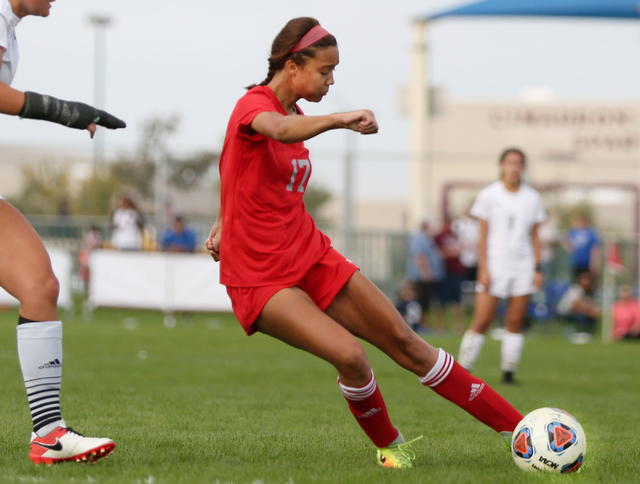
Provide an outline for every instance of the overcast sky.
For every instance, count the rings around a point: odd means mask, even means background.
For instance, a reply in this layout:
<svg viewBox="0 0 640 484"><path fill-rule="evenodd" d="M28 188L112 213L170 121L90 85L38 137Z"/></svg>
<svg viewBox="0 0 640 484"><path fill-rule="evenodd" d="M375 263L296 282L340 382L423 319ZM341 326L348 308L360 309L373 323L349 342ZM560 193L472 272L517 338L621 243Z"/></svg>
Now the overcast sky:
<svg viewBox="0 0 640 484"><path fill-rule="evenodd" d="M230 111L248 83L260 82L266 74L269 48L274 36L291 17L314 16L338 39L341 60L335 75L336 83L324 101L317 105L302 104L308 115L352 108L369 108L375 112L381 128L378 135L357 139L358 153L385 152L407 153L409 139L407 121L398 114L398 90L409 78L410 19L466 2L450 0L325 0L321 2L243 0L229 1L195 0L57 0L48 18L25 17L17 29L21 58L13 88L49 94L65 99L93 103L93 28L88 21L90 14L106 14L114 20L107 34L107 110L127 121L127 130L107 133L108 154L135 148L141 122L153 116L180 115L181 125L171 144L177 150L220 149ZM434 24L430 36L433 83L445 87L450 98L518 97L528 87L544 87L560 98L611 98L640 102L640 23L631 21L510 19L443 19ZM89 135L55 125L3 116L0 120L0 143L23 143L91 149ZM345 133L327 133L308 144L317 151L339 150L344 146Z"/></svg>

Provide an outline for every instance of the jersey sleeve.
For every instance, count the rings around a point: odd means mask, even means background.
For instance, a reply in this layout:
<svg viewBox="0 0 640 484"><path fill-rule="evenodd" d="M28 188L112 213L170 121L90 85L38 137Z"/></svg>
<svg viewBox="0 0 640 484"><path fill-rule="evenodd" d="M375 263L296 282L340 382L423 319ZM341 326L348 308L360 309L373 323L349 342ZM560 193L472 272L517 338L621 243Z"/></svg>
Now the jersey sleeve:
<svg viewBox="0 0 640 484"><path fill-rule="evenodd" d="M6 19L0 14L0 47L4 53L8 47L8 39L9 31Z"/></svg>
<svg viewBox="0 0 640 484"><path fill-rule="evenodd" d="M251 137L257 133L251 128L251 124L256 116L262 112L278 112L277 106L274 106L273 101L269 96L259 91L254 93L250 91L237 102L236 109L236 113L239 133Z"/></svg>
<svg viewBox="0 0 640 484"><path fill-rule="evenodd" d="M488 221L490 217L490 206L491 198L489 190L485 188L479 193L470 210L470 214L475 217L483 220Z"/></svg>

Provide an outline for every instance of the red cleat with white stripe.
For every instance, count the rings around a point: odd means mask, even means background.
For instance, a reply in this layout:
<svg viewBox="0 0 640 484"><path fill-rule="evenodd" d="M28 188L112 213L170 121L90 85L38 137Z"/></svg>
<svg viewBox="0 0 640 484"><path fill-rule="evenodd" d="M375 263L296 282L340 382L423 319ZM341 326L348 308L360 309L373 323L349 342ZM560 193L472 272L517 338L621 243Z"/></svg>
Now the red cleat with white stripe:
<svg viewBox="0 0 640 484"><path fill-rule="evenodd" d="M32 433L30 448L30 459L37 465L43 463L49 465L66 461L87 462L94 462L103 457L107 457L115 448L115 444L111 439L86 437L69 427L58 427L44 437L39 437L34 433Z"/></svg>

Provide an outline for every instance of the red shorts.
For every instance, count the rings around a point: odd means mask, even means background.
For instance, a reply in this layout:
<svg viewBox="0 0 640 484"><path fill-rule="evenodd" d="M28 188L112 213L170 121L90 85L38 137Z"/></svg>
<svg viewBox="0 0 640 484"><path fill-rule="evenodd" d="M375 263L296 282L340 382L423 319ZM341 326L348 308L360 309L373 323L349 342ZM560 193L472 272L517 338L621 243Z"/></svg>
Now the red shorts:
<svg viewBox="0 0 640 484"><path fill-rule="evenodd" d="M309 270L300 281L282 285L251 287L226 287L229 296L236 316L248 336L256 332L252 327L268 300L281 289L298 286L306 292L322 311L326 309L341 289L348 281L358 268L333 248L329 248L323 257L313 266Z"/></svg>

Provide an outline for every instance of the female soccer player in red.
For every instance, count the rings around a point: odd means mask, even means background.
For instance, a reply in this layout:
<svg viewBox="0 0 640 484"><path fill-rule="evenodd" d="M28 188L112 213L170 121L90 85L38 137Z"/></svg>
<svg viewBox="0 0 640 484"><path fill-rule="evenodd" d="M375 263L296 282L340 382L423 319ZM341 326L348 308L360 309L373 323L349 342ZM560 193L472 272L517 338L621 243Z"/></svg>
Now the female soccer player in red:
<svg viewBox="0 0 640 484"><path fill-rule="evenodd" d="M33 423L29 458L36 464L43 463L50 464L65 461L94 461L109 454L116 446L110 439L85 437L67 426L61 415L59 396L61 381L62 351L62 324L58 317L57 304L59 284L52 270L48 254L35 231L21 214L0 196L0 286L20 301L20 316L17 331L19 360L27 392ZM21 19L29 15L48 17L52 0L0 0L0 113L54 122L77 129L87 129L93 138L97 124L112 129L126 127L125 123L109 114L82 103L63 101L31 92L21 92L9 87L15 75L18 63L18 47L14 29Z"/></svg>
<svg viewBox="0 0 640 484"><path fill-rule="evenodd" d="M400 365L418 376L420 381L508 438L522 416L491 388L459 366L449 354L426 343L409 328L392 304L356 267L332 248L330 240L316 228L304 206L302 198L310 176L311 165L304 141L331 129L348 129L364 134L375 134L379 129L372 111L363 110L319 116L304 116L296 102L300 99L319 103L334 82L333 72L339 60L336 39L311 18L299 18L290 21L274 39L267 78L258 86L252 86L238 102L230 118L220 163L221 183L221 208L206 245L215 260L220 260L221 282L226 285L237 317L247 334L259 331L326 360L337 369L339 386L359 424L378 449L377 460L383 467L410 468L413 455L399 430L392 423L359 337L378 347Z"/></svg>

